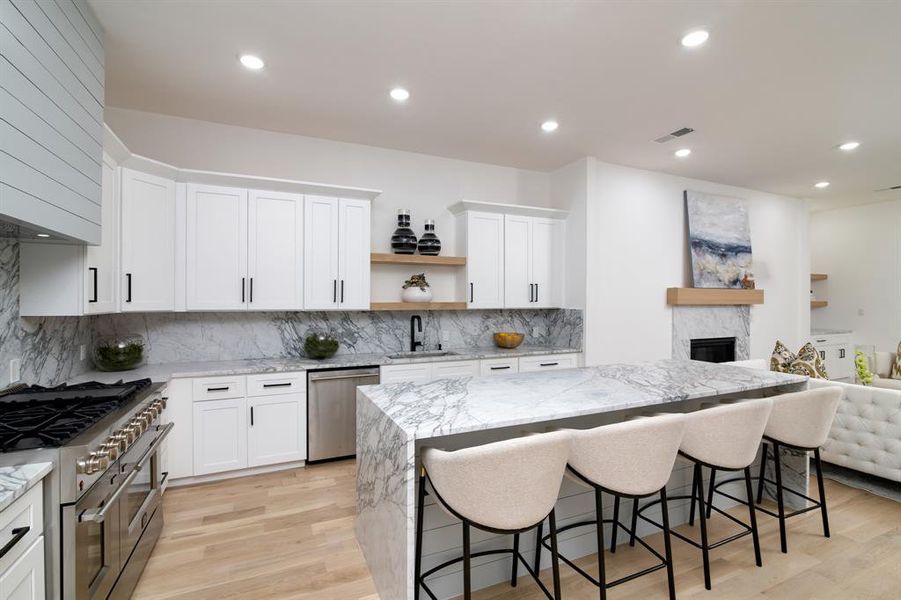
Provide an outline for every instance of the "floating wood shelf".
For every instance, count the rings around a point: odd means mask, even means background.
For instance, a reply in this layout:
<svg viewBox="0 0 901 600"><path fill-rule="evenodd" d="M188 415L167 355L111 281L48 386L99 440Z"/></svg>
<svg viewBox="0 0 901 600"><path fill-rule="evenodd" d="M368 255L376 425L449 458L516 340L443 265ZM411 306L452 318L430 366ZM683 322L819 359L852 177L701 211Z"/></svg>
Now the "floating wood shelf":
<svg viewBox="0 0 901 600"><path fill-rule="evenodd" d="M828 279L828 275L827 274L817 273L811 273L810 277L811 281L820 281Z"/></svg>
<svg viewBox="0 0 901 600"><path fill-rule="evenodd" d="M407 255L402 254L382 253L371 253L371 264L378 264L424 265L441 266L465 266L467 257L441 256Z"/></svg>
<svg viewBox="0 0 901 600"><path fill-rule="evenodd" d="M724 306L762 304L764 303L764 291L759 289L702 288L667 288L667 304L672 305L720 305Z"/></svg>
<svg viewBox="0 0 901 600"><path fill-rule="evenodd" d="M397 302L375 302L370 304L370 310L375 311L402 311L421 310L425 311L434 310L466 310L467 306L466 302L437 302L419 303Z"/></svg>
<svg viewBox="0 0 901 600"><path fill-rule="evenodd" d="M828 307L828 301L822 300L811 300L810 303L812 309Z"/></svg>

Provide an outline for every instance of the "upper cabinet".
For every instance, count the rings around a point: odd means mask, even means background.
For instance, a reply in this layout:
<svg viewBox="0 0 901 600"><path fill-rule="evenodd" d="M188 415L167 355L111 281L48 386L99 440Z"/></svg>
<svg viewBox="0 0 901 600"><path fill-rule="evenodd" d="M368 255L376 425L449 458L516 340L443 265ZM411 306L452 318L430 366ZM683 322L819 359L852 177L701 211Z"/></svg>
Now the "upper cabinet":
<svg viewBox="0 0 901 600"><path fill-rule="evenodd" d="M104 153L102 176L102 224L101 243L97 246L85 246L85 266L84 270L86 298L84 312L88 314L117 313L119 305L119 295L120 193L119 168L110 156Z"/></svg>
<svg viewBox="0 0 901 600"><path fill-rule="evenodd" d="M304 307L309 310L368 310L370 301L370 202L365 200L341 199L317 196L307 196L305 201L304 232Z"/></svg>
<svg viewBox="0 0 901 600"><path fill-rule="evenodd" d="M248 308L255 310L300 310L303 306L303 222L304 204L302 195L282 192L269 192L250 190L248 201L248 273L249 281Z"/></svg>
<svg viewBox="0 0 901 600"><path fill-rule="evenodd" d="M463 292L470 308L502 308L504 304L504 214L467 211L458 219L457 230L461 242L458 247L464 248L467 259L466 271L467 275Z"/></svg>
<svg viewBox="0 0 901 600"><path fill-rule="evenodd" d="M0 5L0 80L3 84L0 94L0 220L12 221L27 230L48 233L57 240L101 244L101 199L104 81L103 32L86 0L67 2L39 2L35 0L4 1Z"/></svg>
<svg viewBox="0 0 901 600"><path fill-rule="evenodd" d="M123 312L171 311L175 308L176 256L176 206L175 181L129 169L122 169L121 229L121 263L122 275L120 279L121 308Z"/></svg>

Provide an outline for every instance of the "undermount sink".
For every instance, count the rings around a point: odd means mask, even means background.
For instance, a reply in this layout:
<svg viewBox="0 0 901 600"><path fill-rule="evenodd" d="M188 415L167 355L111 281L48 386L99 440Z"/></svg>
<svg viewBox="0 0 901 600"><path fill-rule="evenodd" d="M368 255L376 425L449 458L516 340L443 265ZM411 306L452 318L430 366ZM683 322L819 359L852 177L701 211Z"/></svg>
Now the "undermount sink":
<svg viewBox="0 0 901 600"><path fill-rule="evenodd" d="M413 352L401 352L388 355L388 358L393 359L400 359L423 358L435 357L452 356L457 355L457 352L447 351L417 351Z"/></svg>

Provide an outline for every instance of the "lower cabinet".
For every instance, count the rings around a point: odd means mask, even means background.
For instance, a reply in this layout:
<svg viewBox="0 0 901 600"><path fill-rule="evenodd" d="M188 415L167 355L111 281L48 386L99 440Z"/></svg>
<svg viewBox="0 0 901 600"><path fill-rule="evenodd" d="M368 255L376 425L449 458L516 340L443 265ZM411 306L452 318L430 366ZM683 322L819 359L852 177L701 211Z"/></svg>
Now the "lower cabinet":
<svg viewBox="0 0 901 600"><path fill-rule="evenodd" d="M519 372L530 372L546 370L554 370L574 368L578 367L578 354L559 354L555 355L534 356L522 357L519 360Z"/></svg>
<svg viewBox="0 0 901 600"><path fill-rule="evenodd" d="M398 383L408 383L419 384L442 378L498 375L522 372L574 368L579 366L579 353L561 354L477 360L451 361L394 365L388 365L380 367L380 384Z"/></svg>
<svg viewBox="0 0 901 600"><path fill-rule="evenodd" d="M39 482L23 495L14 501L0 513L0 537L5 545L0 553L0 600L43 600L45 596L45 571L43 491L43 482Z"/></svg>
<svg viewBox="0 0 901 600"><path fill-rule="evenodd" d="M244 397L231 399L202 401L194 403L193 431L194 435L194 475L202 475L245 468L248 464L247 447L247 427L246 402Z"/></svg>
<svg viewBox="0 0 901 600"><path fill-rule="evenodd" d="M12 600L45 600L44 544L42 535L30 548L21 555L15 563L0 576L0 598Z"/></svg>
<svg viewBox="0 0 901 600"><path fill-rule="evenodd" d="M459 377L479 376L479 361L472 360L470 361L458 361L440 362L432 363L432 379L437 379Z"/></svg>
<svg viewBox="0 0 901 600"><path fill-rule="evenodd" d="M250 414L250 419L247 437L247 464L252 467L306 459L306 406L304 394L285 394L283 395L253 397L247 398Z"/></svg>
<svg viewBox="0 0 901 600"><path fill-rule="evenodd" d="M854 352L850 334L827 334L818 336L812 336L809 340L815 347L824 363L830 380L850 380L854 372Z"/></svg>
<svg viewBox="0 0 901 600"><path fill-rule="evenodd" d="M502 358L500 359L489 359L480 361L480 375L484 376L501 375L519 372L519 358Z"/></svg>

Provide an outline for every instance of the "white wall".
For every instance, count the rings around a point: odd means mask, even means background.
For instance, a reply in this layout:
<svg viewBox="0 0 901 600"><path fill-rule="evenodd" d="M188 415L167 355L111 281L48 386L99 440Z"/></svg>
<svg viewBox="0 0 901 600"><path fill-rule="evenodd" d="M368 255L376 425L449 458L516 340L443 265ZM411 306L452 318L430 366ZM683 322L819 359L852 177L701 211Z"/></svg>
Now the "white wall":
<svg viewBox="0 0 901 600"><path fill-rule="evenodd" d="M587 233L585 217L593 159L584 158L550 173L551 199L555 207L570 211L566 224L565 270L564 278L565 292L565 304L567 308L585 310L586 282L586 241Z"/></svg>
<svg viewBox="0 0 901 600"><path fill-rule="evenodd" d="M810 239L812 271L829 275L827 281L813 283L817 298L829 301L828 307L812 311L813 327L852 329L856 344L873 344L881 351L894 351L901 340L901 199L873 204L816 212L811 215Z"/></svg>
<svg viewBox="0 0 901 600"><path fill-rule="evenodd" d="M436 219L436 232L442 243L442 254L455 255L455 221L446 208L462 199L542 206L551 206L548 173L450 159L414 153L220 124L151 113L107 107L105 120L132 152L184 168L230 172L380 189L384 192L374 200L372 208L372 251L390 252L390 237L396 226L396 209L405 207L412 211L414 232L421 235L424 219ZM416 269L379 266L373 273L373 301L395 301L400 299L400 283ZM437 300L453 300L454 274L446 268L427 272Z"/></svg>
<svg viewBox="0 0 901 600"><path fill-rule="evenodd" d="M666 288L690 285L690 268L688 262L683 193L686 189L744 198L748 203L757 285L766 291L765 303L751 308L751 357L769 356L776 338L798 347L809 332L807 210L803 200L594 161L585 221L587 229L587 277L585 327L586 364L670 358L671 354L672 310L665 302Z"/></svg>

